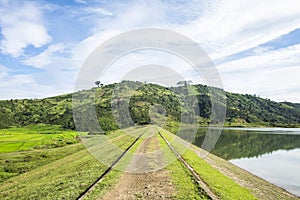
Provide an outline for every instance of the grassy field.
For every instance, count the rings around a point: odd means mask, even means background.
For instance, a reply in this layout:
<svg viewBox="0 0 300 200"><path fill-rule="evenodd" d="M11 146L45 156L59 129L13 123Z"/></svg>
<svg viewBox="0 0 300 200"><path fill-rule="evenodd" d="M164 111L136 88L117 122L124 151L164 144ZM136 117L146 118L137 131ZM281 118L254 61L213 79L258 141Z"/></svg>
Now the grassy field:
<svg viewBox="0 0 300 200"><path fill-rule="evenodd" d="M9 179L3 182L0 187L0 199L75 199L87 187L106 169L106 166L102 165L90 154L85 149L76 153L53 162L20 175Z"/></svg>
<svg viewBox="0 0 300 200"><path fill-rule="evenodd" d="M27 172L41 166L45 165L73 154L85 148L82 144L75 144L73 145L69 145L62 147L58 148L44 149L28 151L8 153L4 153L0 154L0 184L7 179Z"/></svg>
<svg viewBox="0 0 300 200"><path fill-rule="evenodd" d="M105 171L108 166L100 162L92 155L88 151L82 144L76 144L74 145L70 145L60 148L55 148L47 150L37 150L9 153L4 153L0 154L0 160L4 165L4 169L9 169L14 170L14 166L16 166L16 171L7 176L3 176L3 181L0 187L0 199L75 199ZM125 149L130 144L134 141L135 137L122 133L122 131L116 131L108 136L109 140L114 144L121 149ZM117 170L114 173L110 174L110 179L106 181L101 185L101 191L105 191L105 189L115 182L120 174ZM110 153L108 148L103 148L108 151L105 154ZM7 161L12 162L7 165ZM5 170L1 171L6 174ZM122 138L117 137L122 136Z"/></svg>
<svg viewBox="0 0 300 200"><path fill-rule="evenodd" d="M58 126L49 125L41 124L36 125L32 125L20 128L16 128L2 129L0 131L0 153L6 153L20 151L38 149L45 149L65 146L65 145L78 143L77 142L76 136L79 136L78 132L70 130L66 130ZM80 133L81 135L87 133Z"/></svg>

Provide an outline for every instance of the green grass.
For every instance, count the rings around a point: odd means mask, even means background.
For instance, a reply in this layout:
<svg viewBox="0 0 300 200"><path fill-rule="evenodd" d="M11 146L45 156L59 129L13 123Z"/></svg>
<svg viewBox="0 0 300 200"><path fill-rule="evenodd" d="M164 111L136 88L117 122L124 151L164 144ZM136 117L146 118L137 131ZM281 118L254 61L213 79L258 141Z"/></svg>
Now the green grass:
<svg viewBox="0 0 300 200"><path fill-rule="evenodd" d="M122 158L115 168L111 171L104 177L102 181L95 186L94 190L87 195L86 199L99 199L105 195L108 191L114 188L126 168L130 162L133 156L133 154L138 148L144 140L145 137L141 137L141 139L136 142ZM150 134L149 133L150 129L148 127L144 128L145 127L139 128L141 127L136 127L133 129L131 128L125 132L132 132L130 133L138 135L144 131L146 131L144 135ZM126 146L131 145L127 141ZM116 131L114 134L118 133L120 131ZM119 143L122 140L118 140ZM116 145L120 145L117 142ZM125 147L120 147L123 148Z"/></svg>
<svg viewBox="0 0 300 200"><path fill-rule="evenodd" d="M81 150L84 147L80 144L76 144L60 148L45 150L40 150L1 154L0 161L4 163L7 161L12 162L11 165L7 164L7 168L13 170L14 166L19 169L14 175L13 172L8 175L3 171L2 177L10 178L1 183L0 189L0 200L11 199L75 199L102 174L106 170L108 166L104 165L85 149ZM118 170L114 170L99 184L100 194L96 192L96 196L103 194L115 184L122 173ZM112 133L107 137L116 145L121 149L125 149L134 139L134 137L120 132ZM138 141L131 151L135 151L137 147L140 143ZM122 139L116 138L122 134L125 136ZM25 169L26 173L16 174ZM29 161L22 163L25 159L29 159ZM42 158L46 156L46 161Z"/></svg>
<svg viewBox="0 0 300 200"><path fill-rule="evenodd" d="M36 168L50 163L59 159L60 159L84 149L84 146L81 144L75 144L73 145L68 145L64 147L58 148L46 149L29 151L10 153L6 153L0 154L0 183L7 179L27 172Z"/></svg>
<svg viewBox="0 0 300 200"><path fill-rule="evenodd" d="M190 173L189 172L183 165L175 156L167 146L164 140L158 135L158 139L162 150L164 154L166 163L167 162L171 162L171 164L167 166L167 170L170 171L170 176L171 174L172 181L175 186L176 192L174 195L174 198L179 200L192 199L196 200L209 199L203 190L200 189Z"/></svg>
<svg viewBox="0 0 300 200"><path fill-rule="evenodd" d="M168 141L172 141L171 144L176 150L180 152L184 152L182 156L193 168L194 170L200 177L218 197L223 200L233 200L231 199L240 200L246 199L249 200L256 199L251 193L248 189L242 187L235 182L230 178L224 175L215 169L198 156L194 151L188 149L178 142L173 139L174 135L166 131L161 131L165 138L166 137Z"/></svg>
<svg viewBox="0 0 300 200"><path fill-rule="evenodd" d="M239 200L248 199L246 200L256 199L251 193L248 189L242 187L236 183L231 179L212 167L203 160L198 157L193 151L189 150L187 150L187 152L183 154L183 158L187 161L200 176L212 190L215 194L221 198L221 199L228 200L234 199Z"/></svg>
<svg viewBox="0 0 300 200"><path fill-rule="evenodd" d="M4 182L0 187L0 199L70 199L74 199L100 175L107 167L101 164L85 150L82 150L74 154L61 159L44 166L37 168L28 172L12 178Z"/></svg>
<svg viewBox="0 0 300 200"><path fill-rule="evenodd" d="M65 145L77 143L78 142L76 138L79 134L78 132L70 130L65 130L59 126L53 125L37 124L39 125L32 125L20 128L15 128L17 127L6 129L0 129L0 153L7 153L12 152L29 150L38 149L45 149L65 146ZM87 134L85 133L79 133L82 134Z"/></svg>

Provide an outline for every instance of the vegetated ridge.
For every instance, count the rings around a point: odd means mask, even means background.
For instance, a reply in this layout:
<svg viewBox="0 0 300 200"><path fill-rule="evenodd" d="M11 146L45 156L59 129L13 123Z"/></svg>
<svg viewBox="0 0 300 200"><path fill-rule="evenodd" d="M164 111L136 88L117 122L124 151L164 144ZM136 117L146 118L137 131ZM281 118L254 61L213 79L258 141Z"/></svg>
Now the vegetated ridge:
<svg viewBox="0 0 300 200"><path fill-rule="evenodd" d="M221 122L210 120L211 112L212 99L222 99L222 101L214 100L216 104L221 107L226 107L226 126L273 126L296 127L300 127L300 104L285 102L276 102L258 97L254 95L247 95L224 92L220 89L210 87L203 85L188 85L168 88L156 84L127 81L122 81L121 83L117 83L94 88L70 94L41 99L0 100L0 128L5 128L13 126L23 126L40 123L59 125L65 128L71 129L75 129L73 117L72 97L79 99L75 105L74 109L83 113L87 111L87 107L92 103L95 108L99 124L104 131L114 130L137 124L147 124L152 123L151 117L159 120L164 119L170 124L176 124L177 122L192 123L196 121L201 125L216 124ZM81 119L76 119L80 121L90 120L84 114ZM121 128L116 121L116 116L123 123ZM215 91L216 98L211 98L211 91ZM89 127L83 127L83 129L89 130ZM151 109L154 114L150 115ZM130 117L125 114L129 113ZM223 103L227 101L227 105Z"/></svg>

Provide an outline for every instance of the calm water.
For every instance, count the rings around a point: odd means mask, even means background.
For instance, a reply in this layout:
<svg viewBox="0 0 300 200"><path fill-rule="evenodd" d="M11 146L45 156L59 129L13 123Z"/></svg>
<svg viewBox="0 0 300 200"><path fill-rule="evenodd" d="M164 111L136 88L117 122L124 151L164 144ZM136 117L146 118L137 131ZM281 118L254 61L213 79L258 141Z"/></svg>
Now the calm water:
<svg viewBox="0 0 300 200"><path fill-rule="evenodd" d="M211 153L223 158L244 169L297 195L300 196L300 129L268 128L225 128L222 133L217 143ZM206 131L205 129L200 129L197 134L195 140L195 144L200 147L201 147Z"/></svg>

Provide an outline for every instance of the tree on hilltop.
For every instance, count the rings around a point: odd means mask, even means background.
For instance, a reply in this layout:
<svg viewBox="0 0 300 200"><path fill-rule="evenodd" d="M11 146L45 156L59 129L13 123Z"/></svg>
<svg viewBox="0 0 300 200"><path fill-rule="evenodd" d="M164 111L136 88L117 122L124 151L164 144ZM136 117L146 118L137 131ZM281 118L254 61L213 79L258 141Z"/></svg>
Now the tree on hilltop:
<svg viewBox="0 0 300 200"><path fill-rule="evenodd" d="M98 88L101 83L100 81L95 81L95 83L97 86Z"/></svg>

